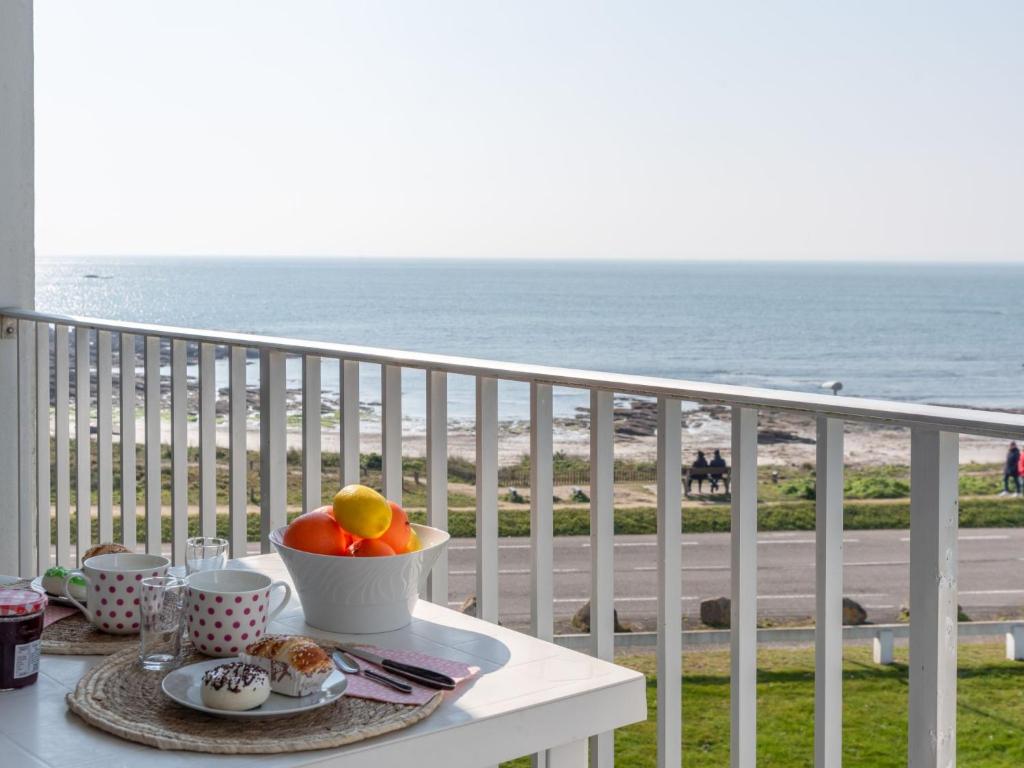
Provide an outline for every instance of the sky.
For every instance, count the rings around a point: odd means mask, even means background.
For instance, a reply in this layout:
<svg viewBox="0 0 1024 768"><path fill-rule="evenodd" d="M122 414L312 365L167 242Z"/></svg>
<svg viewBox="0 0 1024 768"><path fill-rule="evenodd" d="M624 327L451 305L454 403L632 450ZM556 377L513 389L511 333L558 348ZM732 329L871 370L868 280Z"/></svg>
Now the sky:
<svg viewBox="0 0 1024 768"><path fill-rule="evenodd" d="M37 252L46 255L237 255L504 258L979 260L1024 261L1024 4L1015 0L904 2L572 2L412 2L317 0L35 0Z"/></svg>

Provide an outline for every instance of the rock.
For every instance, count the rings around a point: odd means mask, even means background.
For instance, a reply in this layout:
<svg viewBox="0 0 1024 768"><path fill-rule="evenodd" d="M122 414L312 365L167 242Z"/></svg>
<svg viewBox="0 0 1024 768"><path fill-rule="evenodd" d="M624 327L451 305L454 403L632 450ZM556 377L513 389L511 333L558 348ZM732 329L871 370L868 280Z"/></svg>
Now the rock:
<svg viewBox="0 0 1024 768"><path fill-rule="evenodd" d="M900 605L898 620L902 622L908 622L910 618L909 608L904 605ZM957 604L957 618L958 622L969 622L973 620L964 611L961 605Z"/></svg>
<svg viewBox="0 0 1024 768"><path fill-rule="evenodd" d="M477 617L477 599L475 595L471 595L465 599L459 609L461 613L474 617Z"/></svg>
<svg viewBox="0 0 1024 768"><path fill-rule="evenodd" d="M700 605L700 611L701 621L712 628L726 629L731 627L731 601L726 596L702 601Z"/></svg>
<svg viewBox="0 0 1024 768"><path fill-rule="evenodd" d="M590 633L590 600L587 603L579 609L573 617L571 622L573 626L582 633ZM632 627L620 623L617 610L613 610L614 632L632 632Z"/></svg>
<svg viewBox="0 0 1024 768"><path fill-rule="evenodd" d="M861 625L867 622L867 614L865 609L858 603L850 598L843 597L843 625L849 626L852 625Z"/></svg>

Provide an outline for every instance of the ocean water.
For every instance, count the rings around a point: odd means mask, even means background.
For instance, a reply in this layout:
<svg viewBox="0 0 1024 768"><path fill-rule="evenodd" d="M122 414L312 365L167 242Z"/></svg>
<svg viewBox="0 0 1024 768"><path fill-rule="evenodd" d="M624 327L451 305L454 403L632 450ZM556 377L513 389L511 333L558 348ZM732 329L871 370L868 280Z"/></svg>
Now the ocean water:
<svg viewBox="0 0 1024 768"><path fill-rule="evenodd" d="M997 407L1024 407L1024 265L910 265L773 263L371 260L367 259L92 258L42 259L37 263L37 307L44 311L543 364L816 392L824 380L841 379L848 395L912 401ZM457 420L473 417L473 386L465 377L453 377L449 385L450 417ZM528 388L515 383L501 385L501 419L528 418ZM404 408L413 421L422 413L423 375L412 372L403 377ZM571 415L587 398L575 390L556 391L556 415ZM371 402L379 391L379 369L362 366L361 399ZM337 388L337 367L324 365L324 388ZM290 385L298 384L301 369L293 363L288 370Z"/></svg>

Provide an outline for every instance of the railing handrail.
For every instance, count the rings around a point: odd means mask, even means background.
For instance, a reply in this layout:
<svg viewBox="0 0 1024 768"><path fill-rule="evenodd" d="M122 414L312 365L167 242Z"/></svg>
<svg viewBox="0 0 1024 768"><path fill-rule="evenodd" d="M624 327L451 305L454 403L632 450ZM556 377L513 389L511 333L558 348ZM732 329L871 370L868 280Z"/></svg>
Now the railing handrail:
<svg viewBox="0 0 1024 768"><path fill-rule="evenodd" d="M299 355L310 354L353 361L545 384L573 388L596 389L640 396L667 397L704 403L795 411L845 420L883 422L906 427L929 427L951 432L1007 438L1024 438L1024 415L973 409L800 392L567 368L425 353L225 331L215 331L5 308L0 310L0 317L11 318L182 340L274 350Z"/></svg>

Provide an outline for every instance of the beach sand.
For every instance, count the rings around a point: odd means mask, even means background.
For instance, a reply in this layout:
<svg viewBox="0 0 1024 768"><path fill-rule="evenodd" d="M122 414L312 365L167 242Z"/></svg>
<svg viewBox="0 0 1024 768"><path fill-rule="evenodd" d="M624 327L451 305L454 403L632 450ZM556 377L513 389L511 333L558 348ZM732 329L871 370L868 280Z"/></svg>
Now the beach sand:
<svg viewBox="0 0 1024 768"><path fill-rule="evenodd" d="M763 411L760 415L758 464L798 466L815 462L815 420L805 414L780 411ZM846 463L851 466L908 465L910 458L910 434L909 429L874 423L851 422L846 425L845 448ZM616 407L615 456L620 459L651 460L656 459L656 440L653 428L653 403L641 400L626 400L622 407ZM703 406L684 412L682 432L684 463L699 450L707 452L719 448L730 463L731 426L728 409L720 406ZM573 456L586 456L589 452L589 414L582 408L575 418L555 419L554 450ZM499 424L499 460L502 465L513 464L529 452L529 423L514 421ZM963 434L960 443L961 464L1000 462L1005 455L1006 440ZM475 457L475 434L472 423L449 422L448 445L450 455L471 460ZM369 404L362 408L360 449L362 453L381 452L379 411ZM426 437L422 420L406 419L403 426L403 454L412 457L425 457ZM322 451L337 452L340 447L340 428L332 419L322 429ZM290 405L287 448L302 449L301 431ZM247 429L248 449L259 450L259 422L251 416ZM217 445L228 446L228 426L225 421L217 426ZM198 445L198 424L193 421L188 424L189 445ZM170 442L170 424L165 419L162 423L162 441ZM144 442L141 420L137 429L137 441Z"/></svg>

